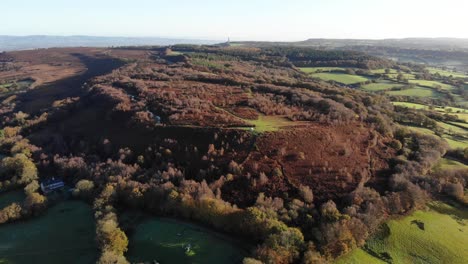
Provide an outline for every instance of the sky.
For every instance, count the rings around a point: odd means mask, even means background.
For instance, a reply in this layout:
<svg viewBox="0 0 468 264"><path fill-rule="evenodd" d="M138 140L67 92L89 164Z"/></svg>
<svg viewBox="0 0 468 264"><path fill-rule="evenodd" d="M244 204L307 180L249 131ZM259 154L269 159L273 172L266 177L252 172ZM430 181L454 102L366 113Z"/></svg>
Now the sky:
<svg viewBox="0 0 468 264"><path fill-rule="evenodd" d="M0 0L0 35L82 35L105 36L158 37L206 39L215 40L224 40L229 37L233 40L297 41L312 38L363 38L370 39L420 37L449 37L468 38L468 0L282 0L153 0Z"/></svg>

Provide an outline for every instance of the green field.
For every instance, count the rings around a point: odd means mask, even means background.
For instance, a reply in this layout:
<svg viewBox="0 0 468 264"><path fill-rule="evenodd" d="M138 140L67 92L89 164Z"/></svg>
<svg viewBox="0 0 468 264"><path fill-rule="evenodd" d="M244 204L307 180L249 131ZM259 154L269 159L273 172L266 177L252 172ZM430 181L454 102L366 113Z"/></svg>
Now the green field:
<svg viewBox="0 0 468 264"><path fill-rule="evenodd" d="M16 202L21 204L23 201L25 197L23 190L19 190L17 191L12 191L5 193L0 194L0 210L9 205Z"/></svg>
<svg viewBox="0 0 468 264"><path fill-rule="evenodd" d="M18 222L0 226L0 263L25 264L36 263L40 264L87 263L94 263L98 256L97 246L95 242L95 227L92 209L86 204L78 201L67 201L59 204L49 209L46 214L24 222Z"/></svg>
<svg viewBox="0 0 468 264"><path fill-rule="evenodd" d="M281 116L269 116L259 115L258 119L256 120L251 120L243 119L247 122L255 126L254 130L259 133L268 132L278 131L280 129L284 127L296 125L297 123L291 121Z"/></svg>
<svg viewBox="0 0 468 264"><path fill-rule="evenodd" d="M337 260L336 263L344 264L351 263L383 263L379 258L385 259L390 263L444 263L459 264L468 263L468 250L465 249L468 244L468 211L456 208L447 204L439 202L431 202L427 211L417 211L411 215L402 219L388 221L375 236L366 243L365 249L358 249L343 257Z"/></svg>
<svg viewBox="0 0 468 264"><path fill-rule="evenodd" d="M468 166L460 162L450 159L446 158L442 158L438 164L434 167L435 170L439 170L443 171L443 170L462 169L467 169L468 167Z"/></svg>
<svg viewBox="0 0 468 264"><path fill-rule="evenodd" d="M454 136L445 134L442 137L448 144L451 149L461 148L464 149L464 148L468 147L468 141L463 139L460 139ZM406 126L406 127L415 132L428 135L435 135L434 131L433 131L429 129L420 127L412 126Z"/></svg>
<svg viewBox="0 0 468 264"><path fill-rule="evenodd" d="M453 86L436 81L424 80L409 80L409 83L416 84L420 86L422 86L430 88L434 88L438 86L440 86L442 89L451 91L451 90L455 89Z"/></svg>
<svg viewBox="0 0 468 264"><path fill-rule="evenodd" d="M432 74L438 73L442 76L446 76L447 77L451 76L455 78L468 78L468 76L465 74L459 72L455 72L446 70L438 69L439 68L428 67L427 70Z"/></svg>
<svg viewBox="0 0 468 264"><path fill-rule="evenodd" d="M450 124L452 124L466 128L468 131L468 123L456 122L450 122Z"/></svg>
<svg viewBox="0 0 468 264"><path fill-rule="evenodd" d="M468 147L468 141L463 139L459 139L455 137L448 135L443 135L442 138L446 140L448 143L450 148L454 149L458 148L462 148L463 149Z"/></svg>
<svg viewBox="0 0 468 264"><path fill-rule="evenodd" d="M338 71L342 71L342 72L346 71L346 68L340 67L301 67L300 70L306 73L315 73L319 71L320 72L327 72Z"/></svg>
<svg viewBox="0 0 468 264"><path fill-rule="evenodd" d="M430 135L435 135L434 131L433 131L429 129L420 127L412 126L405 126L408 128L413 131L423 134Z"/></svg>
<svg viewBox="0 0 468 264"><path fill-rule="evenodd" d="M454 133L462 135L467 135L468 137L468 129L466 129L456 126L447 123L441 122L437 122L437 124L445 130L446 130L446 132Z"/></svg>
<svg viewBox="0 0 468 264"><path fill-rule="evenodd" d="M402 73L403 77L408 80L412 80L416 78L414 74L404 73ZM392 73L388 74L385 74L388 78L396 80L399 74L400 73Z"/></svg>
<svg viewBox="0 0 468 264"><path fill-rule="evenodd" d="M127 254L128 260L132 262L150 262L156 260L161 263L204 263L208 264L223 263L241 263L244 256L245 252L237 247L223 236L192 224L165 219L153 218L146 219L136 226L135 231L129 238L129 250Z"/></svg>
<svg viewBox="0 0 468 264"><path fill-rule="evenodd" d="M167 55L170 56L177 56L185 54L182 52L176 51L172 51Z"/></svg>
<svg viewBox="0 0 468 264"><path fill-rule="evenodd" d="M388 91L387 94L397 96L404 96L434 98L440 98L442 95L432 89L427 88L423 87L414 87L416 88L412 88L398 91Z"/></svg>
<svg viewBox="0 0 468 264"><path fill-rule="evenodd" d="M428 110L429 108L428 106L420 104L407 102L392 102L393 105L398 106L405 107L413 109L423 109Z"/></svg>
<svg viewBox="0 0 468 264"><path fill-rule="evenodd" d="M456 115L459 118L468 122L468 110L466 109L455 107L434 107L434 110L441 113L448 113L452 115ZM392 102L392 104L396 106L400 106L415 109L420 109L429 110L429 107L425 105L421 104L405 102Z"/></svg>
<svg viewBox="0 0 468 264"><path fill-rule="evenodd" d="M346 74L344 73L316 73L311 75L313 77L321 79L327 81L333 81L347 85L360 83L370 80L362 76Z"/></svg>
<svg viewBox="0 0 468 264"><path fill-rule="evenodd" d="M387 90L396 87L402 87L403 85L396 83L388 81L382 81L380 82L363 85L362 84L361 89L368 91L378 91Z"/></svg>
<svg viewBox="0 0 468 264"><path fill-rule="evenodd" d="M371 70L371 73L376 74L383 74L387 73L384 71L387 69L374 69L376 70ZM393 69L390 69L389 75L390 74L396 74L398 73L397 70Z"/></svg>

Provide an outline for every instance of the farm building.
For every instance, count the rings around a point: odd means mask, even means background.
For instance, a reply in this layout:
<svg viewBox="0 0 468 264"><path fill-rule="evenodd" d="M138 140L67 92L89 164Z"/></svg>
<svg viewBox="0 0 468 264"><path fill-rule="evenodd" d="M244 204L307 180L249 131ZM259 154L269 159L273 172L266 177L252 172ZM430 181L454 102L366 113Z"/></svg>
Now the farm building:
<svg viewBox="0 0 468 264"><path fill-rule="evenodd" d="M40 183L41 189L44 193L48 193L61 188L65 185L63 181L59 179L53 178L52 178L44 181Z"/></svg>

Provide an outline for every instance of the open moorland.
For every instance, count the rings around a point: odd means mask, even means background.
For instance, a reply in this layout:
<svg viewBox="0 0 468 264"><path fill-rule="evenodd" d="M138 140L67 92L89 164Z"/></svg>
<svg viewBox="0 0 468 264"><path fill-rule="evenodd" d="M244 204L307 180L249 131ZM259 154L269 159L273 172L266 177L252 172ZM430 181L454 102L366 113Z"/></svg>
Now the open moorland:
<svg viewBox="0 0 468 264"><path fill-rule="evenodd" d="M70 227L80 238L67 254L58 254L53 262L66 261L75 254L99 263L158 262L216 263L227 256L212 252L213 248L237 256L227 259L247 263L327 263L344 256L366 260L420 261L409 252L395 248L394 241L420 235L408 221L422 222L427 234L435 235L434 225L456 221L440 212L423 211L430 200L443 199L466 207L467 161L466 79L460 73L456 75L410 63L404 64L354 51L325 51L308 48L236 46L224 44L212 46L177 45L169 47L87 48L44 49L0 54L0 190L6 197L0 209L0 237L9 230L35 230L36 225L54 225L58 230L46 229L8 241L4 239L7 255L0 254L0 262L22 263L35 260L36 252L44 252L42 239L49 234L60 244L63 226L51 220L58 214L71 221ZM39 185L51 183L64 185L61 193L45 193ZM128 221L128 211L145 214L144 221ZM440 257L431 255L426 261L433 264ZM89 242L90 233L95 234L95 245ZM393 231L385 236L381 234L385 227ZM75 217L89 220L73 224ZM189 221L195 224L171 220L167 218ZM24 247L29 250L22 255L18 254ZM80 201L63 201L66 197ZM453 258L442 256L449 263Z"/></svg>

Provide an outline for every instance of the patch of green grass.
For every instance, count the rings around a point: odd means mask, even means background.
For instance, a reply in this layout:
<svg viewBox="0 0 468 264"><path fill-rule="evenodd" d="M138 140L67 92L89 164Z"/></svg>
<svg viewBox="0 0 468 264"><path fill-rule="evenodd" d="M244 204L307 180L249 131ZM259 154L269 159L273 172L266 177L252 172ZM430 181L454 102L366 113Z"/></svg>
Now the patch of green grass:
<svg viewBox="0 0 468 264"><path fill-rule="evenodd" d="M433 110L442 113L448 113L452 115L456 115L461 119L466 120L467 117L468 119L468 110L466 109L455 107L434 107ZM430 110L429 106L421 104L416 103L404 102L392 102L393 105L405 107L413 109L419 109Z"/></svg>
<svg viewBox="0 0 468 264"><path fill-rule="evenodd" d="M397 96L404 96L417 97L434 98L438 98L442 97L442 95L432 89L427 88L423 87L416 87L414 88L406 89L398 91L388 91L387 94Z"/></svg>
<svg viewBox="0 0 468 264"><path fill-rule="evenodd" d="M434 88L440 86L441 89L447 90L451 91L451 90L455 89L453 86L436 81L424 80L409 80L409 83L417 84L417 85L430 88Z"/></svg>
<svg viewBox="0 0 468 264"><path fill-rule="evenodd" d="M414 74L405 73L401 73L404 78L408 80L412 80L416 78ZM397 78L399 74L400 73L392 73L388 74L385 74L386 77L394 80L397 80Z"/></svg>
<svg viewBox="0 0 468 264"><path fill-rule="evenodd" d="M16 191L8 191L10 192L0 194L0 210L7 206L11 205L13 203L22 203L25 197L23 190L18 190Z"/></svg>
<svg viewBox="0 0 468 264"><path fill-rule="evenodd" d="M294 125L294 122L291 121L283 117L279 116L268 116L260 115L258 119L256 120L244 120L247 122L255 126L255 131L260 133L267 132L273 132L285 127Z"/></svg>
<svg viewBox="0 0 468 264"><path fill-rule="evenodd" d="M406 127L413 131L419 133L427 135L435 135L435 132L427 128L418 127L414 126L408 126Z"/></svg>
<svg viewBox="0 0 468 264"><path fill-rule="evenodd" d="M299 69L304 72L307 73L327 72L338 71L345 72L346 70L346 68L340 67L300 67Z"/></svg>
<svg viewBox="0 0 468 264"><path fill-rule="evenodd" d="M468 123L458 122L450 122L450 124L451 124L463 127L467 129L468 129Z"/></svg>
<svg viewBox="0 0 468 264"><path fill-rule="evenodd" d="M454 113L452 112L451 114L455 115L460 119L466 121L464 122L468 122L468 113Z"/></svg>
<svg viewBox="0 0 468 264"><path fill-rule="evenodd" d="M376 70L372 70L369 72L376 74L386 74L385 70L387 69L374 69ZM397 70L393 69L388 69L390 70L389 73L390 74L396 74L398 73Z"/></svg>
<svg viewBox="0 0 468 264"><path fill-rule="evenodd" d="M4 84L0 84L0 88L8 88L14 84L11 83L8 83Z"/></svg>
<svg viewBox="0 0 468 264"><path fill-rule="evenodd" d="M176 51L172 51L167 55L170 56L177 56L185 54L182 52Z"/></svg>
<svg viewBox="0 0 468 264"><path fill-rule="evenodd" d="M321 79L327 81L333 81L347 85L360 83L370 80L367 78L362 76L346 74L342 73L317 73L310 75L313 77Z"/></svg>
<svg viewBox="0 0 468 264"><path fill-rule="evenodd" d="M446 76L447 77L451 76L455 78L468 78L468 76L465 74L459 72L455 72L447 70L438 69L438 68L429 67L426 69L430 72L428 73L434 74L438 73L442 76Z"/></svg>
<svg viewBox="0 0 468 264"><path fill-rule="evenodd" d="M244 253L229 241L224 240L222 236L201 227L182 222L156 218L150 218L145 220L136 226L135 231L129 238L129 250L127 254L128 259L133 262L150 262L154 260L158 260L162 263L205 263L209 264L213 263L239 263L243 260Z"/></svg>
<svg viewBox="0 0 468 264"><path fill-rule="evenodd" d="M396 87L402 87L403 85L396 83L387 81L383 81L381 82L374 83L363 85L362 84L361 89L368 91L378 91L387 90Z"/></svg>
<svg viewBox="0 0 468 264"><path fill-rule="evenodd" d="M94 263L98 256L97 246L95 242L95 229L93 213L91 207L84 203L76 201L67 201L59 204L51 208L43 215L26 221L13 223L0 226L0 262L20 264L39 263L55 264L70 263Z"/></svg>
<svg viewBox="0 0 468 264"><path fill-rule="evenodd" d="M441 122L437 122L437 124L449 133L451 134L452 133L463 135L467 135L468 133L468 129L466 129L456 126L447 123Z"/></svg>
<svg viewBox="0 0 468 264"><path fill-rule="evenodd" d="M452 135L450 135L444 134L442 137L448 144L451 149L461 148L465 149L464 148L468 147L468 143L467 140L461 139ZM406 126L406 127L415 132L427 135L434 135L435 137L435 132L429 129L420 127L410 126Z"/></svg>
<svg viewBox="0 0 468 264"><path fill-rule="evenodd" d="M468 243L468 212L440 202L432 202L429 206L430 209L417 211L410 215L402 219L388 221L375 236L368 241L365 246L366 250L356 250L342 259L338 259L337 263L380 263L371 256L366 251L376 255L385 256L393 263L444 263L459 264L468 263L468 252L465 247ZM352 261L346 262L349 258Z"/></svg>
<svg viewBox="0 0 468 264"><path fill-rule="evenodd" d="M405 102L392 102L393 105L398 106L414 109L422 109L426 110L430 108L429 107L425 105L415 103Z"/></svg>
<svg viewBox="0 0 468 264"><path fill-rule="evenodd" d="M468 168L468 166L460 162L450 159L446 158L442 158L438 164L433 168L436 170L441 170L439 171L458 169L464 169Z"/></svg>
<svg viewBox="0 0 468 264"><path fill-rule="evenodd" d="M468 143L467 140L458 138L450 135L443 135L442 138L446 140L448 143L450 148L453 149L461 148L463 149L468 147Z"/></svg>

